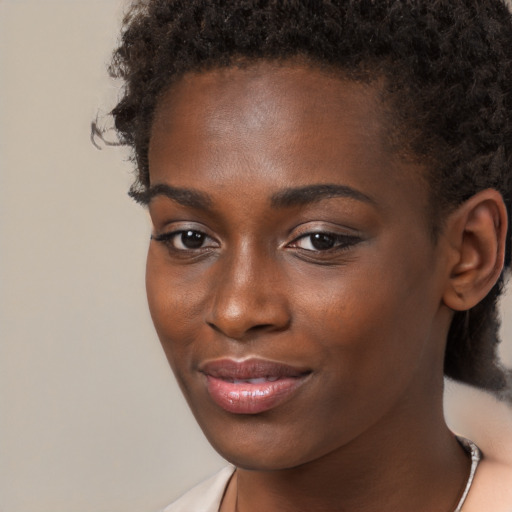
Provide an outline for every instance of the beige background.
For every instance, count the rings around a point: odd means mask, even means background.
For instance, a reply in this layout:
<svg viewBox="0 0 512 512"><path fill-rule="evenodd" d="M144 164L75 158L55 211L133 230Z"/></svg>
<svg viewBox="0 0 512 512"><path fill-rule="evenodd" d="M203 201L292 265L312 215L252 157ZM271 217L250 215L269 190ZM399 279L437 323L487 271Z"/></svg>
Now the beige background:
<svg viewBox="0 0 512 512"><path fill-rule="evenodd" d="M124 1L117 0L0 0L0 332L0 512L154 512L195 482L224 463L207 445L181 398L151 325L144 295L144 259L150 229L146 213L125 196L132 174L124 152L114 148L98 151L89 142L89 125L99 109L104 112L114 103L119 87L107 79L105 67L115 43ZM483 444L510 420L507 409L471 390L461 390L451 383L447 412L454 427L482 439ZM512 320L505 318L503 358L512 367ZM505 316L512 316L512 298L504 306Z"/></svg>

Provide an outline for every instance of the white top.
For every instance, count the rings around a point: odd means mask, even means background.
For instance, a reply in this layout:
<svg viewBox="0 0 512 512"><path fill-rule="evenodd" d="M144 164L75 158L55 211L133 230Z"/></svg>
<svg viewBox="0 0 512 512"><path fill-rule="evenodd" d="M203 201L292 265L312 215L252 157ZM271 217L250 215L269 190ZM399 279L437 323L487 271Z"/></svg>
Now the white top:
<svg viewBox="0 0 512 512"><path fill-rule="evenodd" d="M229 481L235 470L234 466L229 466L222 469L211 477L198 484L160 512L218 512ZM481 453L477 446L471 441L459 436L456 436L460 443L471 457L472 461L470 476L463 494L454 512L460 512L465 501L473 480L477 466L481 458Z"/></svg>
<svg viewBox="0 0 512 512"><path fill-rule="evenodd" d="M222 469L211 477L197 485L187 492L177 500L165 508L160 512L218 512L228 483L235 469L232 465Z"/></svg>

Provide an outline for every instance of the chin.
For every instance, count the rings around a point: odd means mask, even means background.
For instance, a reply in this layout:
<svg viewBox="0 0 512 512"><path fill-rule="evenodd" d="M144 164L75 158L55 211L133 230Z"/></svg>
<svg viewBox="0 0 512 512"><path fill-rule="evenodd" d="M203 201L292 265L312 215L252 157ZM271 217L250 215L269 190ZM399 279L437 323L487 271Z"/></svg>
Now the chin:
<svg viewBox="0 0 512 512"><path fill-rule="evenodd" d="M309 437L303 432L294 432L287 426L272 424L267 418L255 416L237 417L236 424L219 428L215 425L199 423L205 435L212 446L222 457L235 466L244 469L250 470L271 471L289 469L296 467L324 454L319 446L309 446L303 441Z"/></svg>

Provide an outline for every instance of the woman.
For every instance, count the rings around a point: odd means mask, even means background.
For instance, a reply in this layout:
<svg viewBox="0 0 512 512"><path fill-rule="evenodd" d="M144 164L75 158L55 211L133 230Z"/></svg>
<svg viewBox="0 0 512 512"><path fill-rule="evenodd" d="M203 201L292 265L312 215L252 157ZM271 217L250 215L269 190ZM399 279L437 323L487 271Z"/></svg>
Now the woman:
<svg viewBox="0 0 512 512"><path fill-rule="evenodd" d="M445 424L442 407L443 375L505 395L508 376L497 361L497 301L510 260L510 219L512 139L512 23L506 7L500 0L276 1L189 1L151 0L135 4L125 22L122 42L115 54L112 73L125 79L125 94L112 113L122 142L133 148L139 176L130 194L149 209L154 227L147 260L147 291L152 318L170 364L193 413L210 442L233 465L165 510L170 511L368 511L463 512L512 510L512 473L481 454L473 442L456 437Z"/></svg>

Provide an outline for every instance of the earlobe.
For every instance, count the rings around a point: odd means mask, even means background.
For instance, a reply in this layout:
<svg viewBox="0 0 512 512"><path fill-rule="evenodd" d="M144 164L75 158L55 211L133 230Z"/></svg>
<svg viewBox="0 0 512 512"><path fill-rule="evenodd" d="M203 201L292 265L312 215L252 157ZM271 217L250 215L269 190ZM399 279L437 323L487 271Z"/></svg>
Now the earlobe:
<svg viewBox="0 0 512 512"><path fill-rule="evenodd" d="M487 295L498 279L503 267L507 226L507 212L502 196L498 191L491 189L486 189L474 195L460 206L448 218L445 233L449 238L449 243L454 256L452 260L449 279L443 298L444 303L454 311L463 311L472 308Z"/></svg>

